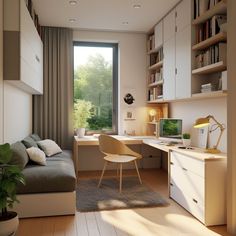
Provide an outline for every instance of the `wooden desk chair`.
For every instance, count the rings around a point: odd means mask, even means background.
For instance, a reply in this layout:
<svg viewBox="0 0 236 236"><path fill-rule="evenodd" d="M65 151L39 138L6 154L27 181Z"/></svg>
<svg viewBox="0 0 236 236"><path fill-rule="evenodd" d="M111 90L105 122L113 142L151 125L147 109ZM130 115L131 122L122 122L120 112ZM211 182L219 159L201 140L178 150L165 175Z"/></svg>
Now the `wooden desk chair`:
<svg viewBox="0 0 236 236"><path fill-rule="evenodd" d="M140 154L133 151L123 143L120 141L112 137L107 135L101 134L98 139L99 139L99 147L100 151L106 155L104 158L105 161L101 176L99 182L98 187L100 187L102 180L106 167L109 162L116 163L119 165L120 169L120 173L119 180L120 178L119 190L121 193L122 189L122 164L126 163L131 162L133 161L135 166L140 183L141 185L142 183L141 178L139 172L136 160L143 158Z"/></svg>

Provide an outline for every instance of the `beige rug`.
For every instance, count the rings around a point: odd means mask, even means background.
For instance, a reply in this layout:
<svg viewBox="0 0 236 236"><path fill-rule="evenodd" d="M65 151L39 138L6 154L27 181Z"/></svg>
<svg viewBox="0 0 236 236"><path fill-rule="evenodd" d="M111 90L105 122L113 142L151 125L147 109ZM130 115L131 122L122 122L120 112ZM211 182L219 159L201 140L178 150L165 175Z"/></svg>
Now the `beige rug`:
<svg viewBox="0 0 236 236"><path fill-rule="evenodd" d="M104 210L124 209L149 207L166 206L167 202L160 194L156 192L151 189L145 184L140 185L137 177L124 177L123 181L122 192L120 195L119 190L119 181L114 178L103 178L102 184L100 188L97 189L98 179L92 179L80 180L77 189L77 210L81 212L97 211Z"/></svg>

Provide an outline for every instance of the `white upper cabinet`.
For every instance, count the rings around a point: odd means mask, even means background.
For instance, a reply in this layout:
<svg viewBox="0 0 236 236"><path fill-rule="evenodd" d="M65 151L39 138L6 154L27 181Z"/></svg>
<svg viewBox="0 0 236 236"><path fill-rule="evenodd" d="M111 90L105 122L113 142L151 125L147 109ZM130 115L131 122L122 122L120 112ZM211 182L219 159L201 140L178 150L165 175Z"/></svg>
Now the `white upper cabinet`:
<svg viewBox="0 0 236 236"><path fill-rule="evenodd" d="M176 7L176 32L180 32L181 31L187 26L191 24L191 1L189 0L182 0Z"/></svg>
<svg viewBox="0 0 236 236"><path fill-rule="evenodd" d="M176 33L176 49L175 47L176 53L176 99L186 98L190 98L191 96L191 27L189 24L183 31L179 32Z"/></svg>
<svg viewBox="0 0 236 236"><path fill-rule="evenodd" d="M175 35L175 9L174 9L165 17L164 17L163 21L164 31L163 29L164 33L163 33L164 35L164 42L168 41L169 39L174 37Z"/></svg>
<svg viewBox="0 0 236 236"><path fill-rule="evenodd" d="M29 13L24 0L4 0L4 38L5 36L4 45L4 80L6 80L12 84L29 93L34 94L43 94L43 45L40 37L36 29L33 21ZM13 14L19 17L12 17Z"/></svg>
<svg viewBox="0 0 236 236"><path fill-rule="evenodd" d="M160 21L155 27L154 31L155 37L155 49L159 49L163 44L163 21Z"/></svg>
<svg viewBox="0 0 236 236"><path fill-rule="evenodd" d="M172 38L165 42L164 41L163 50L164 54L163 69L163 78L164 82L163 87L163 96L164 100L174 100L175 98L175 85L176 87L175 80L175 37L172 37Z"/></svg>

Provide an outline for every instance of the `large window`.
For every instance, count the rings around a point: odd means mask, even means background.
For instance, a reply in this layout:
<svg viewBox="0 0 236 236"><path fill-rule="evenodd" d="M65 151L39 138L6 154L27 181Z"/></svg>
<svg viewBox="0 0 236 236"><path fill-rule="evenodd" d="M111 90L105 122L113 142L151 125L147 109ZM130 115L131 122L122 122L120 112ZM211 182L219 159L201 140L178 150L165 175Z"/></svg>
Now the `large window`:
<svg viewBox="0 0 236 236"><path fill-rule="evenodd" d="M75 120L75 128L79 128L79 126L86 126L87 133L97 133L101 132L110 133L117 133L117 118L118 96L118 45L109 43L74 42L74 98Z"/></svg>

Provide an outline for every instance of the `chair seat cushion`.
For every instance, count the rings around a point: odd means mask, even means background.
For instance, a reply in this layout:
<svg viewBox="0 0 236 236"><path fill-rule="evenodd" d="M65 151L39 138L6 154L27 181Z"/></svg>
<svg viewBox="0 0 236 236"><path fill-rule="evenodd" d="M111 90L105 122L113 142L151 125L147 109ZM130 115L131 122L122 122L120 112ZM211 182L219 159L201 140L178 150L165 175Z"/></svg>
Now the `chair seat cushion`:
<svg viewBox="0 0 236 236"><path fill-rule="evenodd" d="M136 157L127 155L108 155L104 157L105 160L111 162L120 163L124 163L133 161L137 159Z"/></svg>

